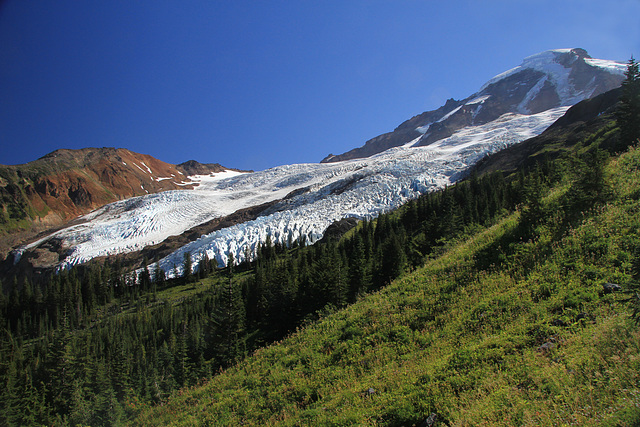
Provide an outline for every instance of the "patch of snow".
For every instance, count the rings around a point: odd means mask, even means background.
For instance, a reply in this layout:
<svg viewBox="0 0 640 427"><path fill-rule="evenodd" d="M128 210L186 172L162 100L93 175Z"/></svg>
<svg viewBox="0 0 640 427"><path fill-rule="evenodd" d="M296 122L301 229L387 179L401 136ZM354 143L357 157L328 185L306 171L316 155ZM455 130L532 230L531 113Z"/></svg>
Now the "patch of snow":
<svg viewBox="0 0 640 427"><path fill-rule="evenodd" d="M561 54L568 53L572 51L572 48L559 48L557 49L553 49L549 51L552 52L556 52Z"/></svg>
<svg viewBox="0 0 640 427"><path fill-rule="evenodd" d="M135 163L132 164L135 166L143 172L145 172L145 170L137 164Z"/></svg>
<svg viewBox="0 0 640 427"><path fill-rule="evenodd" d="M20 260L25 251L28 249L28 246L23 246L11 252L12 253L14 258L13 261L13 265L16 265Z"/></svg>
<svg viewBox="0 0 640 427"><path fill-rule="evenodd" d="M241 175L247 172L241 172L229 170L225 170L225 171L214 173L207 175L193 175L188 177L191 181L199 187L204 188L209 184L225 179Z"/></svg>
<svg viewBox="0 0 640 427"><path fill-rule="evenodd" d="M592 66L604 69L612 73L620 75L624 75L627 70L627 64L615 61L598 59L592 58L586 58L585 61L588 64Z"/></svg>
<svg viewBox="0 0 640 427"><path fill-rule="evenodd" d="M459 111L462 106L460 106L456 108L448 113L437 121L437 123L441 122L446 120L458 111Z"/></svg>
<svg viewBox="0 0 640 427"><path fill-rule="evenodd" d="M158 182L165 180L172 179L171 177L157 177L155 180Z"/></svg>
<svg viewBox="0 0 640 427"><path fill-rule="evenodd" d="M472 114L472 121L474 121L476 117L481 110L483 106L483 104L481 103L479 104L477 104L477 106L474 110Z"/></svg>
<svg viewBox="0 0 640 427"><path fill-rule="evenodd" d="M480 104L484 103L485 101L491 97L491 95L481 95L483 96L479 96L467 102L465 105L469 105Z"/></svg>
<svg viewBox="0 0 640 427"><path fill-rule="evenodd" d="M422 126L416 128L415 130L424 135L425 134L427 133L429 128L433 123L429 123Z"/></svg>
<svg viewBox="0 0 640 427"><path fill-rule="evenodd" d="M523 114L529 114L530 112L527 106L538 94L543 87L547 80L547 75L544 75L528 92L518 106L517 111Z"/></svg>
<svg viewBox="0 0 640 427"><path fill-rule="evenodd" d="M407 148L412 147L416 144L418 143L418 142L422 137L422 135L408 142L401 147Z"/></svg>
<svg viewBox="0 0 640 427"><path fill-rule="evenodd" d="M147 170L149 174L150 174L154 173L152 171L145 163L141 161L141 163Z"/></svg>

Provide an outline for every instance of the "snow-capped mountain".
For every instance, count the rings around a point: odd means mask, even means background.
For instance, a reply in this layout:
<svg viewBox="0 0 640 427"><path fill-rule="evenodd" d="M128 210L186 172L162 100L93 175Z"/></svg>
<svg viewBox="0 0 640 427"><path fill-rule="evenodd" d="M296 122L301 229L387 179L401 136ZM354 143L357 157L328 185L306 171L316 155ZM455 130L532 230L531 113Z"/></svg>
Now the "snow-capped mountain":
<svg viewBox="0 0 640 427"><path fill-rule="evenodd" d="M477 92L463 101L449 102L441 109L416 116L401 126L413 127L413 138L370 157L316 164L287 165L252 173L225 172L189 177L198 184L193 190L175 190L132 198L107 205L85 216L82 223L58 231L16 251L16 261L24 251L32 251L53 241L61 248L57 266L66 267L101 256L134 251L162 241L169 236L183 233L198 225L249 207L272 202L257 218L203 235L160 260L158 265L169 274L182 274L183 254L190 253L195 265L204 255L225 265L231 252L238 262L254 254L258 246L270 236L273 241L285 242L303 237L310 243L319 240L329 225L343 218L370 218L399 206L409 200L457 181L476 162L486 156L541 133L575 103L621 82L625 65L617 62L590 59L585 51L575 49L549 51L527 58L522 65L493 78ZM593 71L590 79L573 70L578 61Z"/></svg>
<svg viewBox="0 0 640 427"><path fill-rule="evenodd" d="M525 58L521 65L496 76L483 85L479 91L460 101L451 99L438 109L417 115L401 124L392 132L381 135L366 142L364 146L349 151L340 155L329 155L321 162L332 162L371 156L392 147L400 146L413 141L415 145L426 145L451 135L463 127L480 125L492 121L507 113L531 114L563 106L571 106L583 99L590 98L619 86L622 80L626 65L618 62L591 58L584 49L557 49L536 54Z"/></svg>

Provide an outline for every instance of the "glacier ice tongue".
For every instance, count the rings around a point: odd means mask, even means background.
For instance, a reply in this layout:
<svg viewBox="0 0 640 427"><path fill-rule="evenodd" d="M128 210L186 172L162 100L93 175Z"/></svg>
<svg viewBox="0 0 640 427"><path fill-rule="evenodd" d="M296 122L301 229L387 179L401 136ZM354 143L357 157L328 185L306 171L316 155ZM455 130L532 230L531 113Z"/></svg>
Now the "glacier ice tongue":
<svg viewBox="0 0 640 427"><path fill-rule="evenodd" d="M190 255L194 265L206 256L222 266L227 265L230 252L236 262L243 262L246 256L254 257L259 246L270 236L272 241L284 243L304 237L309 244L319 240L328 226L332 223L346 217L372 218L383 212L391 210L421 195L450 185L462 177L469 167L484 157L523 140L539 134L565 112L568 107L562 107L534 115L509 114L499 120L480 126L464 129L445 139L425 147L396 147L366 159L315 165L293 165L279 170L294 171L294 175L283 178L282 182L302 184L318 180L313 178L319 175L329 179L315 189L295 197L291 202L291 208L208 234L176 251L158 262L158 266L170 277L183 274L183 262L185 253ZM273 170L267 170L266 175L279 174Z"/></svg>
<svg viewBox="0 0 640 427"><path fill-rule="evenodd" d="M465 128L444 139L423 147L396 147L368 158L331 163L285 165L253 173L240 173L229 171L211 176L194 176L189 179L198 186L190 190L175 190L141 196L109 204L83 217L81 223L61 230L22 249L29 249L50 238L59 239L67 250L67 257L59 264L59 268L66 268L96 257L140 250L146 246L159 243L172 235L177 235L212 219L228 215L240 209L275 201L281 201L258 218L204 235L160 260L158 264L168 276L181 275L185 252L191 255L194 265L205 256L226 266L230 252L236 261L242 262L246 256L252 257L269 235L272 241L285 243L304 237L309 244L320 239L329 225L346 217L371 218L400 206L409 200L451 184L460 179L470 166L489 154L539 134L565 112L567 106L532 115L509 113L487 124Z"/></svg>

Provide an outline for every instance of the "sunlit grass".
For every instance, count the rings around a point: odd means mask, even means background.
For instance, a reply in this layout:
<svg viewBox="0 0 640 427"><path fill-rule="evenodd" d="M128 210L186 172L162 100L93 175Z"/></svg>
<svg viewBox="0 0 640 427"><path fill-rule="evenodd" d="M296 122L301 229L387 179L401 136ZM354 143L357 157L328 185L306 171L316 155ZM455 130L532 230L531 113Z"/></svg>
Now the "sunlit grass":
<svg viewBox="0 0 640 427"><path fill-rule="evenodd" d="M413 425L433 412L450 425L510 426L605 425L633 426L640 422L640 333L619 295L603 293L602 283L634 284L640 246L639 153L636 149L609 164L608 173L616 194L609 203L585 213L583 219L558 235L551 221L540 226L535 239L500 244L518 228L519 212L507 215L492 226L448 243L439 256L426 260L424 266L404 276L383 289L366 296L350 307L334 312L266 348L210 380L205 385L177 393L165 404L142 413L136 423L148 425ZM497 263L483 267L482 254L495 248L505 251ZM550 209L561 200L566 188L555 188L544 201ZM175 288L166 298L178 298L183 289Z"/></svg>

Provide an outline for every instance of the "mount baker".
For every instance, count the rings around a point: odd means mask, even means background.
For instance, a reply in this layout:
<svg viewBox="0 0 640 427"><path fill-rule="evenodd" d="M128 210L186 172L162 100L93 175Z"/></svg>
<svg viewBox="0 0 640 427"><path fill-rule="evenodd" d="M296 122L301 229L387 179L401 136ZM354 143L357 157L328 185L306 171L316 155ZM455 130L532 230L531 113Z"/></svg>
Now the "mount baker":
<svg viewBox="0 0 640 427"><path fill-rule="evenodd" d="M362 146L339 155L329 155L321 163L285 165L258 172L244 172L221 168L215 170L199 169L183 179L169 181L179 188L153 188L154 194L137 195L101 206L63 228L42 234L13 249L6 261L13 265L27 264L40 268L66 268L99 257L147 251L168 276L181 275L185 255L190 256L195 266L205 256L225 266L231 254L238 263L254 256L258 247L267 240L286 243L297 239L312 243L320 239L332 223L351 219L373 218L381 212L391 210L420 195L449 185L464 177L470 167L487 156L542 133L573 105L618 87L624 78L626 63L591 58L584 49L556 49L527 57L522 64L491 79L475 93L462 100L449 100L440 108L417 115L401 124L393 131L371 139ZM172 176L137 163L139 171L148 174L148 182L160 183Z"/></svg>

